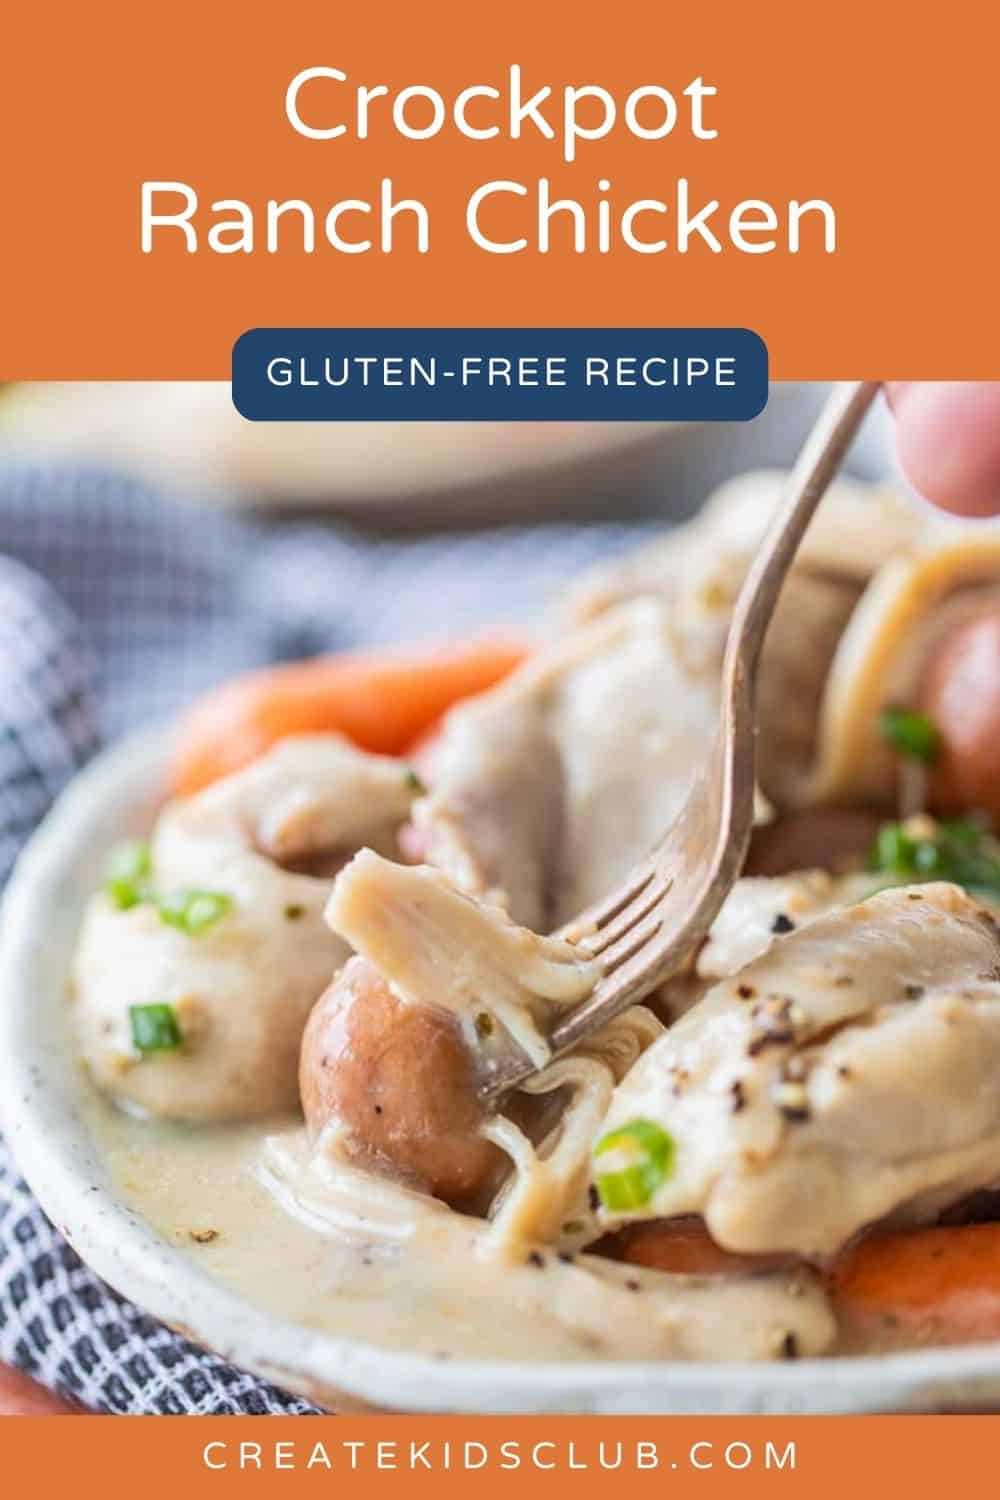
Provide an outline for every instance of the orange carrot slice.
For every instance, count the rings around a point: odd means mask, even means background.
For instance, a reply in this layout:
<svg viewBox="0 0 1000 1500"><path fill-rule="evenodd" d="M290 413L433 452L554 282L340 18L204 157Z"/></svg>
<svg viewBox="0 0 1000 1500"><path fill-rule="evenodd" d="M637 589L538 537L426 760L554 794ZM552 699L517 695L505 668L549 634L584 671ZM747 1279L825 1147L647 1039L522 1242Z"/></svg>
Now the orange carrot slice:
<svg viewBox="0 0 1000 1500"><path fill-rule="evenodd" d="M956 1342L1000 1337L1000 1223L983 1223L874 1235L840 1257L832 1269L832 1287L842 1312L855 1328L891 1328L911 1339Z"/></svg>
<svg viewBox="0 0 1000 1500"><path fill-rule="evenodd" d="M186 796L247 765L281 739L295 735L338 731L363 749L387 755L404 754L456 701L485 691L507 676L527 655L524 647L513 642L485 641L466 646L409 652L386 651L331 655L267 668L232 679L198 699L180 721L170 779L173 792Z"/></svg>

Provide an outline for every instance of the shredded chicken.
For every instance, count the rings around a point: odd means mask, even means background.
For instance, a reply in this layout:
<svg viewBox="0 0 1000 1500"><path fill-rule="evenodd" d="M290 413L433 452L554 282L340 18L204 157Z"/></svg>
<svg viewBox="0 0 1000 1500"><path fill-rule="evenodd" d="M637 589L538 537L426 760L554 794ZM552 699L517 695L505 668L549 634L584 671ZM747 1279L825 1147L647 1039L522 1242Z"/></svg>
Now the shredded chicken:
<svg viewBox="0 0 1000 1500"><path fill-rule="evenodd" d="M359 953L376 961L380 972L401 998L450 1010L466 1023L473 1038L483 1031L483 1018L500 1023L538 1067L550 1056L543 1025L559 1010L580 1001L593 986L597 970L560 939L540 936L515 924L499 909L478 903L457 890L440 872L428 867L403 867L364 849L338 877L326 912L329 925Z"/></svg>
<svg viewBox="0 0 1000 1500"><path fill-rule="evenodd" d="M515 921L543 933L554 929L615 887L674 815L714 729L716 689L712 671L688 666L682 657L664 602L651 599L627 604L532 659L496 691L453 709L429 766L432 794L415 807L415 822L427 840L427 857L471 894L502 903Z"/></svg>
<svg viewBox="0 0 1000 1500"><path fill-rule="evenodd" d="M645 1117L669 1132L676 1144L676 1166L638 1217L701 1214L719 1245L740 1252L791 1250L808 1256L834 1253L864 1226L894 1214L921 1219L1000 1177L1000 936L993 917L955 886L932 885L886 890L858 904L820 916L773 940L765 952L715 987L641 1058L617 1091L604 1128Z"/></svg>

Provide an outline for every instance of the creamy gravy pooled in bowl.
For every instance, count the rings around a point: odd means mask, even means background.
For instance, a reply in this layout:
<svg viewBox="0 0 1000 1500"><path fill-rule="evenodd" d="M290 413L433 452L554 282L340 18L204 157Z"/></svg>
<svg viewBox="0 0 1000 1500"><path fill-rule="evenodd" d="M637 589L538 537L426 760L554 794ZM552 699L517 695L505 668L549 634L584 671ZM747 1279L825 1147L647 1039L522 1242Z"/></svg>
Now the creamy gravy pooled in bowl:
<svg viewBox="0 0 1000 1500"><path fill-rule="evenodd" d="M121 1197L166 1239L206 1271L260 1307L284 1319L336 1336L353 1338L392 1350L450 1358L547 1361L720 1357L718 1347L728 1345L730 1359L767 1357L792 1318L807 1348L828 1344L833 1330L824 1299L808 1273L756 1276L725 1286L716 1278L671 1278L679 1283L666 1291L661 1274L591 1256L562 1259L550 1251L523 1254L514 1265L489 1244L489 1225L453 1213L432 1201L406 1193L407 1211L400 1214L400 1194L361 1173L332 1169L325 1181L313 1171L302 1125L294 1121L194 1127L132 1118L92 1095L87 1119Z"/></svg>

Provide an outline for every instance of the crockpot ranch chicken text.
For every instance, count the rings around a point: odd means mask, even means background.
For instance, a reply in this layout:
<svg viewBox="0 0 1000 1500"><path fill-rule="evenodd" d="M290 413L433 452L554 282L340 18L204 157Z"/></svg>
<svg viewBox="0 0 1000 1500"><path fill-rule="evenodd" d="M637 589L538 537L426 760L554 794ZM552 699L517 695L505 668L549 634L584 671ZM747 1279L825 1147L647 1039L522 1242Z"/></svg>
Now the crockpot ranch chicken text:
<svg viewBox="0 0 1000 1500"><path fill-rule="evenodd" d="M619 883L672 819L714 732L720 664L731 608L782 481L765 472L725 485L694 520L626 563L593 572L572 589L535 652L449 711L402 759L359 749L330 733L282 740L251 764L164 809L149 844L120 851L86 917L77 960L74 1013L81 1052L101 1090L146 1116L197 1122L208 1152L224 1121L255 1120L241 1170L266 1187L269 1244L312 1235L338 1267L331 1308L309 1314L341 1330L359 1308L381 1309L405 1345L436 1337L453 1354L502 1353L530 1310L525 1357L764 1359L1000 1334L1000 869L1000 549L997 531L933 517L889 491L842 481L832 488L806 538L771 627L761 669L758 821L746 869L685 970L570 1055L553 1059L546 1039L555 1018L590 992L596 971L572 944L572 917ZM489 1103L485 1086L498 1053L514 1045L536 1068L522 1088ZM211 704L188 728L188 764L229 766ZM265 1253L249 1241L226 1264L237 1279ZM289 728L309 729L307 700Z"/></svg>

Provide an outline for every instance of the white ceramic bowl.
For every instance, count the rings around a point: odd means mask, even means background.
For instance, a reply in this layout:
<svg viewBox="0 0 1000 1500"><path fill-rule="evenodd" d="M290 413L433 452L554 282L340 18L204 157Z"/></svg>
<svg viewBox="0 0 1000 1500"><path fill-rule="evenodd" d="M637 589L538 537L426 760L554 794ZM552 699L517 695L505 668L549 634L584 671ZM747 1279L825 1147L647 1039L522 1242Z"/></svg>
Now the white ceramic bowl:
<svg viewBox="0 0 1000 1500"><path fill-rule="evenodd" d="M1000 1343L872 1358L767 1364L587 1363L531 1364L440 1360L392 1353L280 1321L212 1279L167 1243L118 1199L84 1122L83 1093L90 1086L64 1042L68 968L83 901L98 880L104 852L114 840L147 824L163 783L165 735L160 731L130 740L99 758L64 795L22 856L5 898L0 939L0 1102L4 1128L23 1172L47 1213L85 1260L116 1289L151 1313L245 1368L332 1408L489 1412L634 1413L813 1413L1000 1408Z"/></svg>

